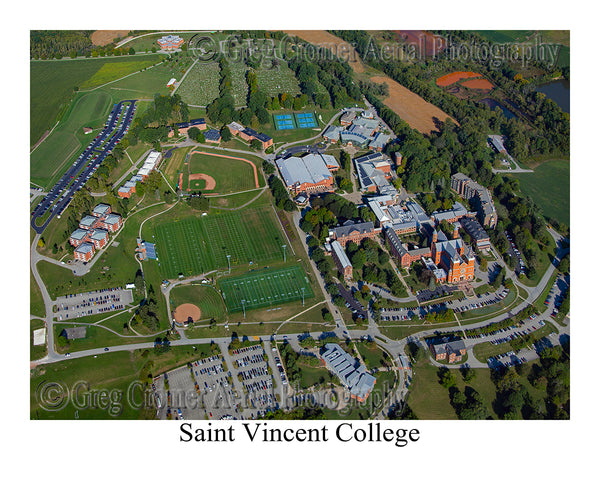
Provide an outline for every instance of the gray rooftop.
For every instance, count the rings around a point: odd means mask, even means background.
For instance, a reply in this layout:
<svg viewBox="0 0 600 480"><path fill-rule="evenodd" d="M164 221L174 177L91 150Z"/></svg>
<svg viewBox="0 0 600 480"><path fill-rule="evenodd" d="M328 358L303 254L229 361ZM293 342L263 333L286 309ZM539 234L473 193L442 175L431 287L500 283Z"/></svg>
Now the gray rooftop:
<svg viewBox="0 0 600 480"><path fill-rule="evenodd" d="M333 251L338 259L343 269L344 268L351 267L352 265L340 243L337 241L332 241L331 244Z"/></svg>
<svg viewBox="0 0 600 480"><path fill-rule="evenodd" d="M288 187L305 183L310 183L315 184L321 182L326 179L332 177L332 175L324 161L320 156L312 155L303 158L295 157L290 157L286 159L280 159L275 161L285 182Z"/></svg>

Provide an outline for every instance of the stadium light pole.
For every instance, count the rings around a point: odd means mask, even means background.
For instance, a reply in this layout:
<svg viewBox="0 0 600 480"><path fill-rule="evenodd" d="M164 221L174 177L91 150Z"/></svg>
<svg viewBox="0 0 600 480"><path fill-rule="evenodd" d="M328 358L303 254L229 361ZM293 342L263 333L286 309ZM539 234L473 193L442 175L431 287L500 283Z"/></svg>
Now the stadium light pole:
<svg viewBox="0 0 600 480"><path fill-rule="evenodd" d="M228 261L229 275L231 272L230 259L231 255L229 253L227 256Z"/></svg>
<svg viewBox="0 0 600 480"><path fill-rule="evenodd" d="M303 287L301 288L302 292L302 304L304 307L304 292L305 288Z"/></svg>
<svg viewBox="0 0 600 480"><path fill-rule="evenodd" d="M282 245L283 249L284 259L284 264L286 261L286 245L284 245L286 244Z"/></svg>
<svg viewBox="0 0 600 480"><path fill-rule="evenodd" d="M245 319L245 306L244 302L245 302L243 298L241 301L243 309L243 315Z"/></svg>

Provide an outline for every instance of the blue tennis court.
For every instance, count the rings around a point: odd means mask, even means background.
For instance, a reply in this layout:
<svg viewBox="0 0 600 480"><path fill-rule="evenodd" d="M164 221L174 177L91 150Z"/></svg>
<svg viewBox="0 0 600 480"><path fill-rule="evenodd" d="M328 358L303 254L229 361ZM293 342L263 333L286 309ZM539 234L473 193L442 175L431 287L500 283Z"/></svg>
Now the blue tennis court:
<svg viewBox="0 0 600 480"><path fill-rule="evenodd" d="M298 113L294 114L296 118L296 121L298 125L298 128L313 128L317 127L316 120L313 113L307 112L302 113Z"/></svg>
<svg viewBox="0 0 600 480"><path fill-rule="evenodd" d="M293 129L297 128L294 122L293 118L291 114L280 114L273 116L275 126L277 130L284 130Z"/></svg>

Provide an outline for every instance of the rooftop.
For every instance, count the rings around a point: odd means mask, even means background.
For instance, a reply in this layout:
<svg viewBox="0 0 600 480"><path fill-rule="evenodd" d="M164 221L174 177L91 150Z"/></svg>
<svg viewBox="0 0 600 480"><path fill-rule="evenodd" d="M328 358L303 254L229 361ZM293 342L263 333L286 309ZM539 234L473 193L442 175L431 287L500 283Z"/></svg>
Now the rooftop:
<svg viewBox="0 0 600 480"><path fill-rule="evenodd" d="M352 265L345 252L343 248L338 241L331 242L331 246L343 269L344 268L351 267Z"/></svg>

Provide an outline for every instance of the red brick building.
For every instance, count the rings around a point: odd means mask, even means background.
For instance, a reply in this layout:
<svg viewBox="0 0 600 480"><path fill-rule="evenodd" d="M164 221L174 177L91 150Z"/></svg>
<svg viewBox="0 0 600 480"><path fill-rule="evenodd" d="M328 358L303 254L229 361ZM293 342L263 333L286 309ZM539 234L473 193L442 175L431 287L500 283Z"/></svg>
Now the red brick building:
<svg viewBox="0 0 600 480"><path fill-rule="evenodd" d="M84 242L75 249L74 253L75 259L79 260L83 262L87 262L91 260L94 255L95 251L94 245L88 242Z"/></svg>
<svg viewBox="0 0 600 480"><path fill-rule="evenodd" d="M340 227L338 227L329 230L329 235L332 240L337 240L343 248L349 242L353 242L357 244L361 243L363 239L368 238L374 239L377 234L382 230L380 229L375 229L373 222L354 223L353 221L349 220Z"/></svg>

